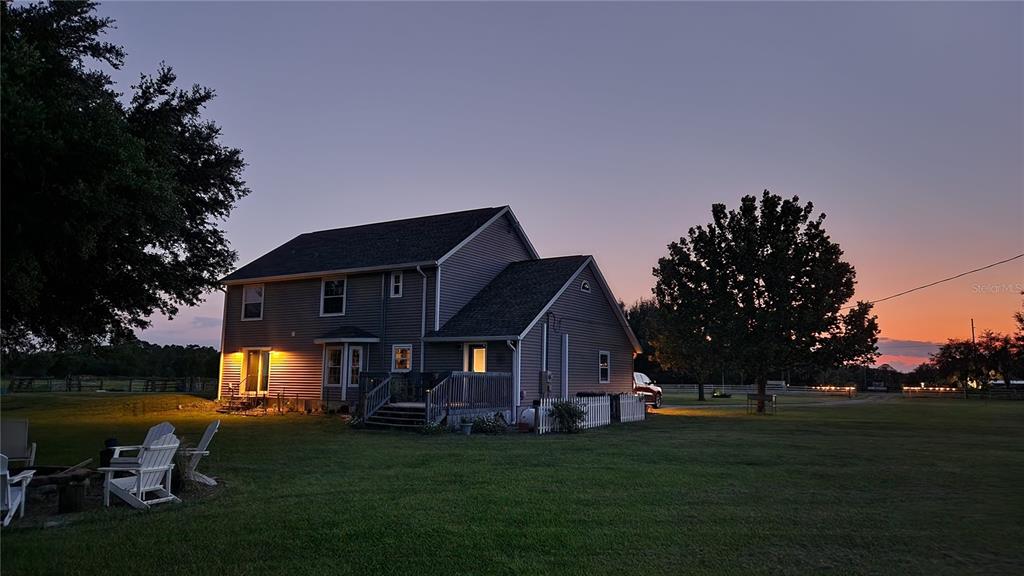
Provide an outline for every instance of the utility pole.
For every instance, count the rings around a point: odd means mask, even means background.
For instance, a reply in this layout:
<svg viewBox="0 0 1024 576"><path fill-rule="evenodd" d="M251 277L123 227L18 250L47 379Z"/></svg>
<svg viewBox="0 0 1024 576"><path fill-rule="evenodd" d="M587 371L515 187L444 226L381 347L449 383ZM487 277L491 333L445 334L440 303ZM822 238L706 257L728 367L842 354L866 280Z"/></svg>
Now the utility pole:
<svg viewBox="0 0 1024 576"><path fill-rule="evenodd" d="M977 355L974 320L972 317L971 319L972 353L971 351L972 359L972 372L976 371L977 359ZM968 397L968 384L969 383L965 382L964 387L964 399L966 400Z"/></svg>

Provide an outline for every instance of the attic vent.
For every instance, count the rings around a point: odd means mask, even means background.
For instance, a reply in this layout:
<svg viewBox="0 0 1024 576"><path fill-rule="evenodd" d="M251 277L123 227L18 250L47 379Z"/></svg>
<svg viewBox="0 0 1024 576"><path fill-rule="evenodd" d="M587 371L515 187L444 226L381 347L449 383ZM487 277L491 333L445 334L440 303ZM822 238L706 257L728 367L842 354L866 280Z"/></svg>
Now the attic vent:
<svg viewBox="0 0 1024 576"><path fill-rule="evenodd" d="M581 283L580 287L581 291L585 293L589 293L591 292L591 288L589 283L587 280L583 280Z"/></svg>

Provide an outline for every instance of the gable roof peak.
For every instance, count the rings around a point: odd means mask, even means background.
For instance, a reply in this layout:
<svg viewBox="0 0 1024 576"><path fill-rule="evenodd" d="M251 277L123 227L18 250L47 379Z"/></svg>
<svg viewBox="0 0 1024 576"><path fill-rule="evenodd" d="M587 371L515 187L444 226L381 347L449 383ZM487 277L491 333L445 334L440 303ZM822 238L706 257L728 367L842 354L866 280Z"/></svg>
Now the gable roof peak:
<svg viewBox="0 0 1024 576"><path fill-rule="evenodd" d="M511 212L508 206L467 210L315 231L301 234L226 276L221 281L229 284L255 280L296 278L314 276L323 273L340 273L360 270L383 269L401 266L430 265L437 262L466 240L503 214Z"/></svg>

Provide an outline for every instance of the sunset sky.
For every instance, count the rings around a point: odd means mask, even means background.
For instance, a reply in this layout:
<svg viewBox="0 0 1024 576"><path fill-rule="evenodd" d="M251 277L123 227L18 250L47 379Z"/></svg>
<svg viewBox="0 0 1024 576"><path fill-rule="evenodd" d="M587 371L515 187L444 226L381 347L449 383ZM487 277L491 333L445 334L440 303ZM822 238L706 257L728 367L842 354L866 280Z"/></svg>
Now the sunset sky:
<svg viewBox="0 0 1024 576"><path fill-rule="evenodd" d="M543 256L593 253L617 295L628 302L650 295L652 268L669 243L694 225L708 222L712 202L736 205L740 197L766 188L785 196L798 195L829 215L826 227L858 270L858 299L875 299L1024 252L1024 5L955 3L539 4L117 3L100 7L118 23L109 39L128 48L127 66L113 77L125 86L166 60L183 84L200 83L218 91L207 115L222 126L226 143L243 148L251 192L225 225L242 265L302 232L445 211L510 204ZM970 336L970 319L982 330L1009 331L1024 288L1024 259L878 305L884 361L906 369L924 360L936 342ZM203 306L183 311L173 322L159 317L140 337L153 342L219 344L222 297L215 293Z"/></svg>

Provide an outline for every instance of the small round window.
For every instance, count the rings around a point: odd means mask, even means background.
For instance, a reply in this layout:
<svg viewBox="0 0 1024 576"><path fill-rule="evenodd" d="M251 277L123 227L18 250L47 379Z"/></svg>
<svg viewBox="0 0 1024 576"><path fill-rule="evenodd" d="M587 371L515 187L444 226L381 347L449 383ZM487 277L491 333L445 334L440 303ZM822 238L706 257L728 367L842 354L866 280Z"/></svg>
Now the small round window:
<svg viewBox="0 0 1024 576"><path fill-rule="evenodd" d="M584 279L581 283L580 288L582 292L589 293L591 292L591 287L588 281Z"/></svg>

